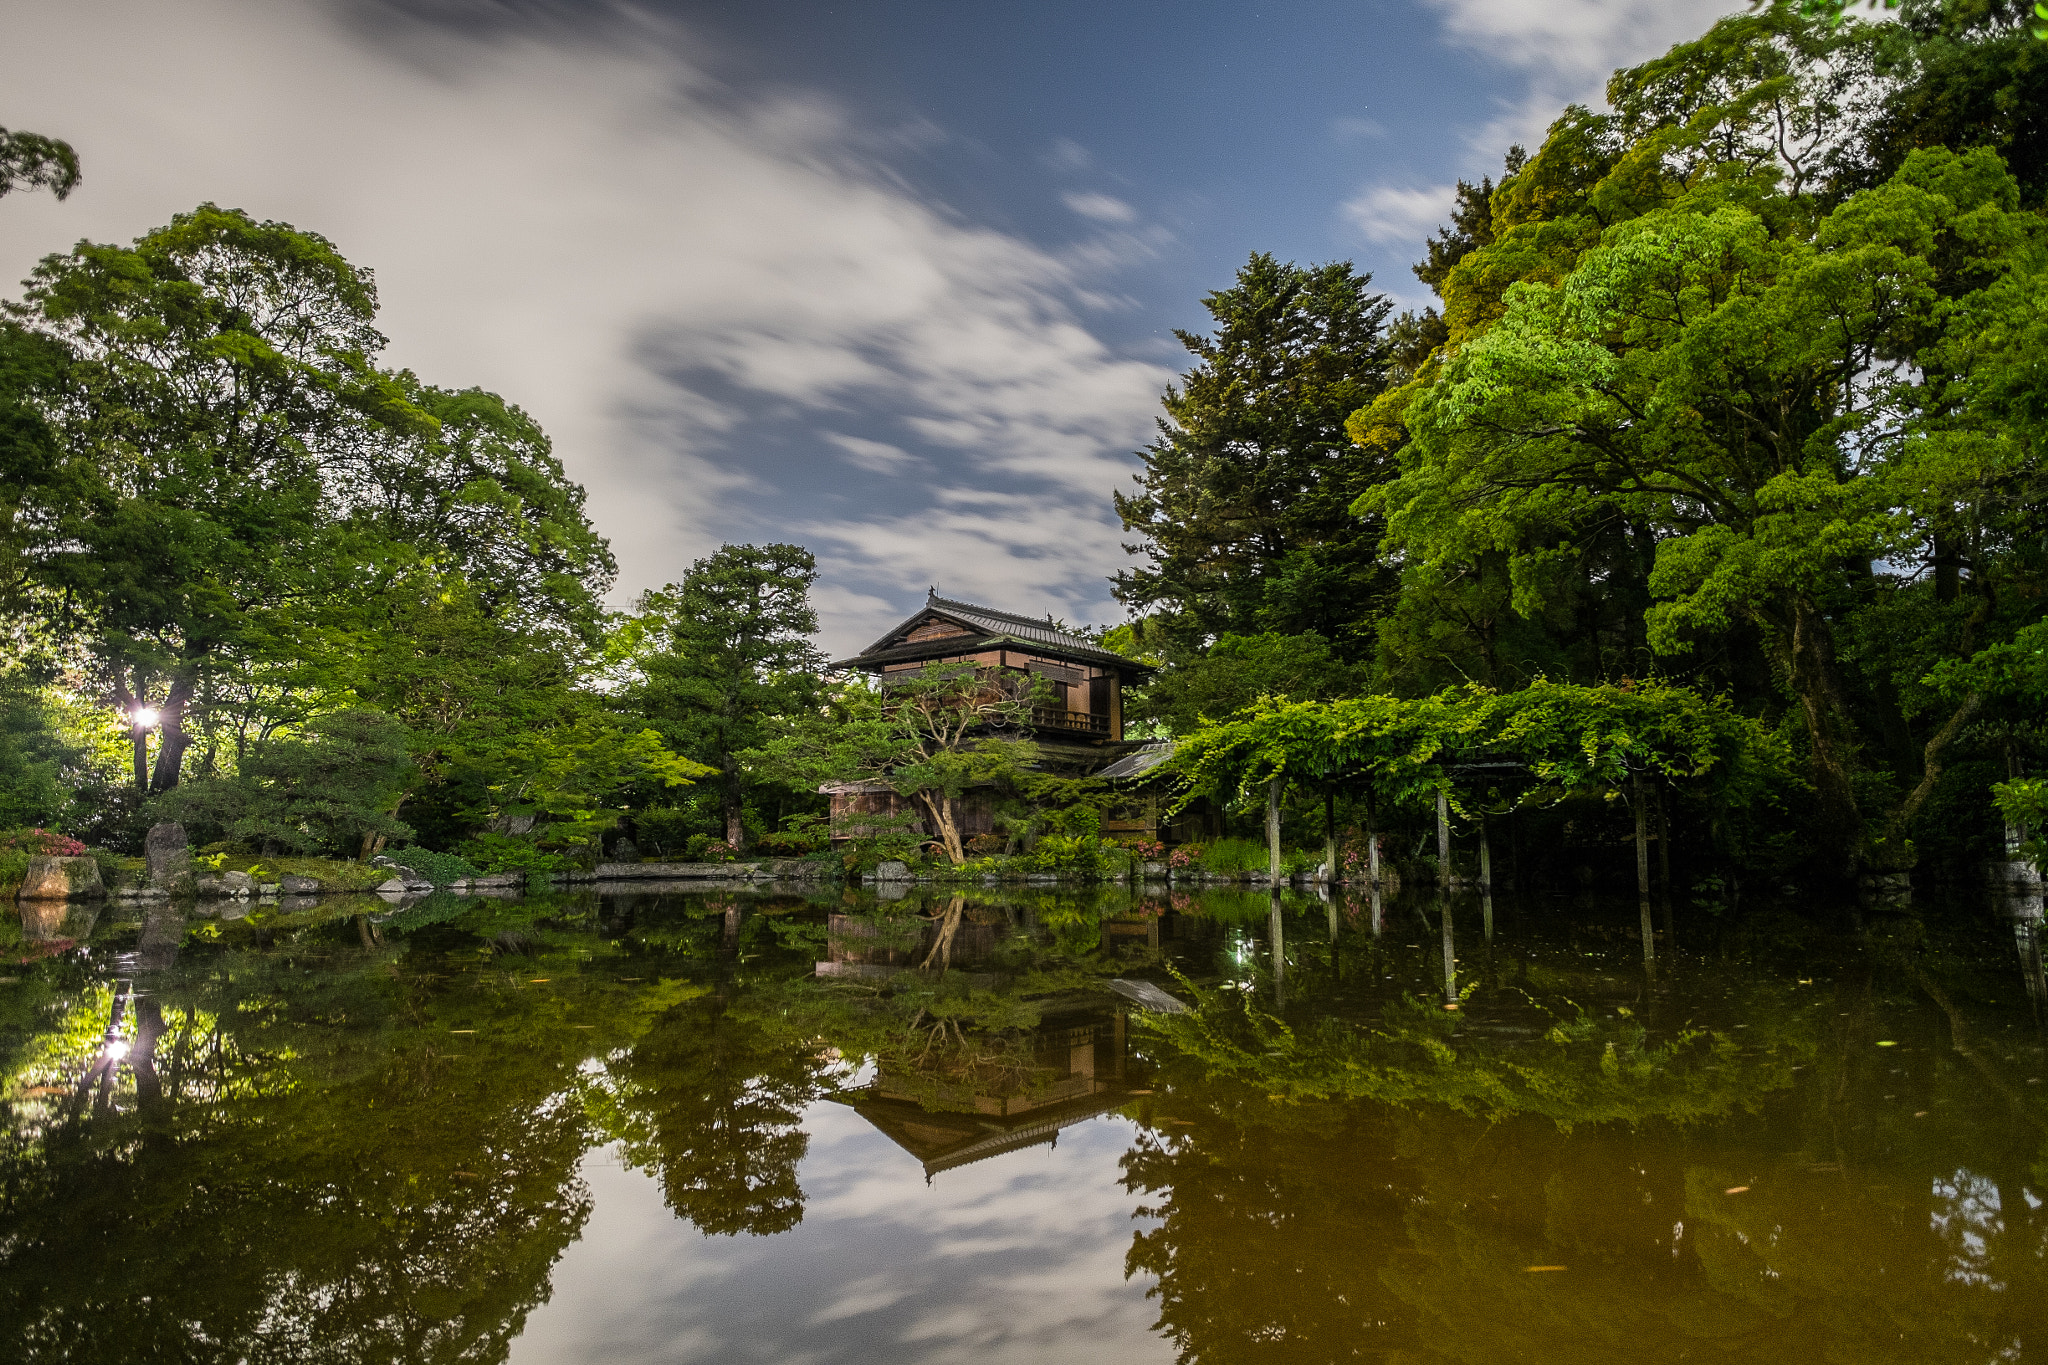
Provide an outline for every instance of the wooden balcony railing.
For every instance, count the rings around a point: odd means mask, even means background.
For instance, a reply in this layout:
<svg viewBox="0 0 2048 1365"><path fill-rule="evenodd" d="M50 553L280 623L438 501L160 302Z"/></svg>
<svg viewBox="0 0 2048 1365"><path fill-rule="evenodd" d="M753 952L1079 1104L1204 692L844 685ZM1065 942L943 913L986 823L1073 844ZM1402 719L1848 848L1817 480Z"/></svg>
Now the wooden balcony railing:
<svg viewBox="0 0 2048 1365"><path fill-rule="evenodd" d="M1085 733L1107 735L1110 731L1109 717L1088 712L1057 708L1032 708L1032 724L1038 728L1061 729Z"/></svg>

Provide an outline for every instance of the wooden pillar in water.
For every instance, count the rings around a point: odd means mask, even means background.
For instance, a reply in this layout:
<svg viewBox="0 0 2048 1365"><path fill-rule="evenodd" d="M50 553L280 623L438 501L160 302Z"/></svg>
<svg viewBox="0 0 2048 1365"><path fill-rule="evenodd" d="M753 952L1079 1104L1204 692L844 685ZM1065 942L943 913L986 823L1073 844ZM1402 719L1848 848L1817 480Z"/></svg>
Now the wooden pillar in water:
<svg viewBox="0 0 2048 1365"><path fill-rule="evenodd" d="M1436 796L1437 840L1439 857L1438 872L1439 888L1448 889L1452 881L1447 795L1440 789Z"/></svg>
<svg viewBox="0 0 2048 1365"><path fill-rule="evenodd" d="M1335 792L1331 791L1326 792L1325 805L1326 824L1325 845L1324 880L1330 884L1339 880L1338 853L1338 835L1336 817Z"/></svg>
<svg viewBox="0 0 2048 1365"><path fill-rule="evenodd" d="M1269 865L1270 887L1276 894L1281 884L1280 806L1281 780L1276 777L1269 782L1266 816L1266 833L1269 850ZM1276 900L1275 916L1278 913Z"/></svg>
<svg viewBox="0 0 2048 1365"><path fill-rule="evenodd" d="M1479 825L1479 875L1482 904L1484 937L1490 944L1493 934L1493 912L1490 846L1486 819L1482 813Z"/></svg>

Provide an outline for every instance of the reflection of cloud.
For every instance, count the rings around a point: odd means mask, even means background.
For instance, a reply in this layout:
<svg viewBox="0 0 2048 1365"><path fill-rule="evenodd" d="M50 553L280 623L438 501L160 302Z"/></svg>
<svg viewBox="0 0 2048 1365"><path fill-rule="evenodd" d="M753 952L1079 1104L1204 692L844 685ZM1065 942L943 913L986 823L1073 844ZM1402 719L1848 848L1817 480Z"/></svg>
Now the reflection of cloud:
<svg viewBox="0 0 2048 1365"><path fill-rule="evenodd" d="M1364 190L1341 206L1340 212L1373 244L1415 246L1430 236L1439 225L1447 222L1455 200L1455 186L1439 186L1417 189L1377 186Z"/></svg>
<svg viewBox="0 0 2048 1365"><path fill-rule="evenodd" d="M1096 1120L1061 1131L1057 1146L1034 1147L942 1173L928 1185L920 1164L846 1107L821 1102L804 1116L811 1142L800 1180L811 1196L802 1224L771 1238L705 1238L665 1209L657 1182L592 1152L581 1171L595 1198L583 1238L556 1263L549 1301L532 1314L510 1353L511 1365L548 1365L599 1359L624 1365L677 1360L840 1362L870 1361L1100 1362L1170 1361L1174 1348L1150 1330L1149 1277L1125 1278L1124 1259L1134 1229L1133 1198L1119 1183L1118 1159L1129 1147L1133 1126L1122 1120Z"/></svg>
<svg viewBox="0 0 2048 1365"><path fill-rule="evenodd" d="M1093 192L1071 193L1062 194L1062 202L1075 213L1098 221L1121 224L1130 223L1137 218L1136 210L1123 201L1108 195Z"/></svg>
<svg viewBox="0 0 2048 1365"><path fill-rule="evenodd" d="M1066 598L1096 596L1115 541L1099 515L1172 372L1111 353L1083 322L1103 302L1097 277L1148 249L1134 238L1056 255L920 200L886 160L934 132L872 133L830 102L799 92L756 98L720 85L690 31L623 8L589 14L575 32L518 16L471 33L403 19L400 6L366 6L346 24L322 0L79 1L12 12L0 66L13 123L64 134L83 150L89 178L68 202L12 195L0 220L0 272L20 276L40 253L80 237L125 241L206 198L319 230L377 273L392 359L445 386L479 384L502 392L540 419L622 560L621 594L668 579L724 539L793 538L773 499L797 487L835 497L846 524L907 536L885 556L919 584L952 566L921 551L914 509L927 491L909 480L848 479L833 460L782 471L762 453L790 431L882 419L915 440L835 445L866 474L905 474L937 447L963 482L1033 480L1098 510L1068 574L1045 579ZM986 518L974 543L946 541L956 561L1040 554L1043 529ZM40 53L93 51L91 78ZM1053 149L1068 164L1086 158L1078 144ZM1091 196L1098 218L1117 201Z"/></svg>

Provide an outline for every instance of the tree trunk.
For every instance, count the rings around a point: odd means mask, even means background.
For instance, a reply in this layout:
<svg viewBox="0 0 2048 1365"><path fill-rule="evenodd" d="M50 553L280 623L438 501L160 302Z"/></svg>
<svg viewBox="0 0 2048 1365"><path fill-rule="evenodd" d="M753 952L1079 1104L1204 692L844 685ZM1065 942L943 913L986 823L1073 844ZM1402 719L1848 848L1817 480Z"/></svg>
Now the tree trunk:
<svg viewBox="0 0 2048 1365"><path fill-rule="evenodd" d="M1792 689L1800 704L1811 747L1811 761L1823 836L1832 844L1839 858L1838 870L1844 877L1851 875L1868 853L1863 845L1861 813L1855 797L1839 731L1849 715L1840 690L1830 628L1815 604L1802 597L1792 603L1792 628L1786 650L1786 663Z"/></svg>
<svg viewBox="0 0 2048 1365"><path fill-rule="evenodd" d="M1647 805L1641 774L1633 775L1634 832L1637 882L1639 901L1647 917L1650 900L1650 882L1647 840Z"/></svg>
<svg viewBox="0 0 2048 1365"><path fill-rule="evenodd" d="M934 797L925 793L918 793L915 799L924 809L943 850L951 863L956 866L965 861L963 844L959 836L958 826L951 798L943 796Z"/></svg>
<svg viewBox="0 0 2048 1365"><path fill-rule="evenodd" d="M160 794L176 787L180 780L183 757L193 738L184 731L183 721L194 691L193 679L188 674L179 676L173 682L159 716L159 750L150 786L151 794Z"/></svg>
<svg viewBox="0 0 2048 1365"><path fill-rule="evenodd" d="M732 754L724 755L723 804L726 842L737 853L743 850L745 838L742 795L737 760Z"/></svg>

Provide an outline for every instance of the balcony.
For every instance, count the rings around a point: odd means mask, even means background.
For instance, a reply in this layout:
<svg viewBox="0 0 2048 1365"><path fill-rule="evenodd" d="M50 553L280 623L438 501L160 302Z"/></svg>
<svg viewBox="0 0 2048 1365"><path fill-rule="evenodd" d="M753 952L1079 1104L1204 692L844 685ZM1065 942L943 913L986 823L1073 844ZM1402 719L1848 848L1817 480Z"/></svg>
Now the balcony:
<svg viewBox="0 0 2048 1365"><path fill-rule="evenodd" d="M1060 708L1032 708L1031 724L1034 728L1057 730L1086 734L1107 736L1110 732L1109 716Z"/></svg>

